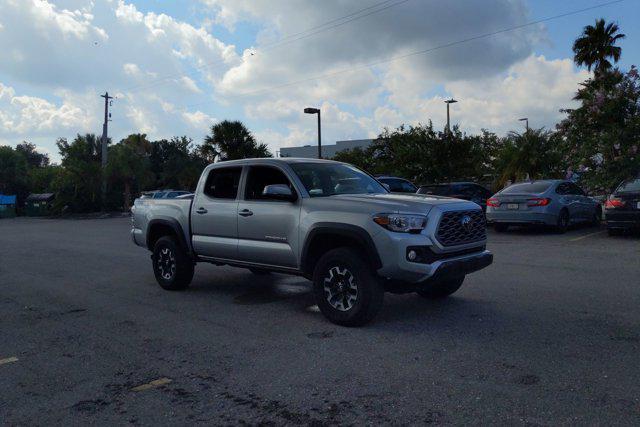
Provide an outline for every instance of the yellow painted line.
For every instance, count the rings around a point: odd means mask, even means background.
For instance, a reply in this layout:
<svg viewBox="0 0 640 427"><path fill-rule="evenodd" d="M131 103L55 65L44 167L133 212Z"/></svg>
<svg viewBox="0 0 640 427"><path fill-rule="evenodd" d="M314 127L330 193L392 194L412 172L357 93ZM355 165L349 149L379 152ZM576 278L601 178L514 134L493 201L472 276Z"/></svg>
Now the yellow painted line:
<svg viewBox="0 0 640 427"><path fill-rule="evenodd" d="M172 382L172 380L168 378L163 377L163 378L158 379L145 384L140 385L133 388L130 390L136 392L143 391L163 386Z"/></svg>
<svg viewBox="0 0 640 427"><path fill-rule="evenodd" d="M601 234L606 232L606 230L601 230L603 231L600 231L592 233L575 238L569 240L572 242L578 241L586 238Z"/></svg>
<svg viewBox="0 0 640 427"><path fill-rule="evenodd" d="M0 359L0 365L4 365L5 364L17 362L19 359L16 357L8 357L10 358Z"/></svg>

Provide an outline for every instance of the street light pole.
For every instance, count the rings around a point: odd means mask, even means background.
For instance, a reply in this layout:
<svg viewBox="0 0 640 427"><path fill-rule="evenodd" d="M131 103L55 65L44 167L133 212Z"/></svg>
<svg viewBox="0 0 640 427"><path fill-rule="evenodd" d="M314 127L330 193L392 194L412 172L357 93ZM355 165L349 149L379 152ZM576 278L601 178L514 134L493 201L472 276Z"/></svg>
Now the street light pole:
<svg viewBox="0 0 640 427"><path fill-rule="evenodd" d="M317 123L318 131L317 129L318 137L318 159L322 159L321 137L321 113L320 109L308 107L304 109L304 113L309 114L317 114Z"/></svg>
<svg viewBox="0 0 640 427"><path fill-rule="evenodd" d="M448 100L443 101L447 104L447 125L446 129L447 133L450 133L450 104L458 102L458 101L452 98Z"/></svg>
<svg viewBox="0 0 640 427"><path fill-rule="evenodd" d="M524 117L526 118L522 118L518 120L521 121L525 121L526 131L527 133L529 130L529 125L528 118Z"/></svg>

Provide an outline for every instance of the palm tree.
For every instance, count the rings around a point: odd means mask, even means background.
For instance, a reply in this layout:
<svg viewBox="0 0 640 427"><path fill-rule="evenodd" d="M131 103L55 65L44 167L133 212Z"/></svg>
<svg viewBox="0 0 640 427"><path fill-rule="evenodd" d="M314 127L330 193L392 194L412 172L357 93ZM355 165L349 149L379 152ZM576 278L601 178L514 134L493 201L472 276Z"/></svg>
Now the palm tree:
<svg viewBox="0 0 640 427"><path fill-rule="evenodd" d="M213 162L216 158L220 161L246 158L273 157L265 143L257 143L253 135L241 121L228 121L226 120L211 126L211 134L206 136L203 144L200 149L201 155L206 158L209 162Z"/></svg>
<svg viewBox="0 0 640 427"><path fill-rule="evenodd" d="M575 40L573 45L574 57L574 62L578 65L586 65L589 71L594 67L595 74L600 75L604 72L612 69L612 64L609 60L609 58L613 59L613 63L617 63L621 55L621 48L615 45L617 41L625 38L625 34L617 34L619 29L618 25L614 23L605 23L605 19L599 19L595 21L595 26L589 25L585 27L581 36Z"/></svg>

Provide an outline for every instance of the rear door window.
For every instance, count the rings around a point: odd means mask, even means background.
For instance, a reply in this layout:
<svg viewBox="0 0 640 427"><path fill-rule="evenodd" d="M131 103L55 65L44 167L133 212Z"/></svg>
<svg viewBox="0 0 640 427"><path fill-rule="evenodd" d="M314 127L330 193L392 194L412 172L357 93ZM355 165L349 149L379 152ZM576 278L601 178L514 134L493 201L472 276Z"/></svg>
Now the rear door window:
<svg viewBox="0 0 640 427"><path fill-rule="evenodd" d="M204 194L212 198L221 199L236 199L242 170L242 167L226 167L224 168L215 168L210 170L206 183L205 182Z"/></svg>
<svg viewBox="0 0 640 427"><path fill-rule="evenodd" d="M286 185L291 189L292 193L295 193L295 189L285 174L280 169L269 166L252 166L249 171L246 185L245 196L245 200L264 200L275 201L272 199L262 195L265 187L269 185L280 184Z"/></svg>

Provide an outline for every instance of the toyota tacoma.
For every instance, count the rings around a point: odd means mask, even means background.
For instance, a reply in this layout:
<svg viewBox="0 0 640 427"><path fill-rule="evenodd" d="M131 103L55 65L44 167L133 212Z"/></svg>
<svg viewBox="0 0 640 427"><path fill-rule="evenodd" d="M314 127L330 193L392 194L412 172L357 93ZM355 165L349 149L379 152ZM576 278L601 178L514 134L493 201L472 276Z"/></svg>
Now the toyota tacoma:
<svg viewBox="0 0 640 427"><path fill-rule="evenodd" d="M150 250L154 275L161 287L168 290L185 289L192 280L195 264L202 262L246 268L257 274L276 272L302 276L312 281L314 297L321 312L333 323L348 326L363 325L374 318L381 308L385 292L401 293L414 292L429 299L446 297L459 289L466 275L491 265L494 256L486 249L486 230L484 213L478 204L458 199L418 194L393 194L372 176L349 164L326 160L284 158L280 159L247 159L214 163L204 169L192 199L137 199L132 210L132 238L134 243Z"/></svg>

